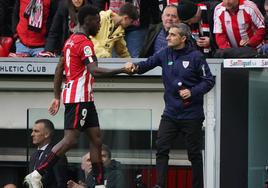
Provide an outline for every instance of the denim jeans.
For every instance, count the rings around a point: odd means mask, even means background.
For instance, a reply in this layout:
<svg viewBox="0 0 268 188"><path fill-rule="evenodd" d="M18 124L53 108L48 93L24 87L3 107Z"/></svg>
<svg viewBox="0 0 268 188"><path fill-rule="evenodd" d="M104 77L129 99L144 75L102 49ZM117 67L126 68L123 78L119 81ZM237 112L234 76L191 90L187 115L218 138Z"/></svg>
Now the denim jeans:
<svg viewBox="0 0 268 188"><path fill-rule="evenodd" d="M157 152L156 155L157 184L162 188L166 187L166 182L168 170L168 166L169 154L171 147L179 132L183 136L186 146L188 154L188 158L192 165L193 188L203 188L203 170L202 151L201 153L202 147L202 124L203 120L172 120L169 118L163 116L161 120L158 132L156 143Z"/></svg>
<svg viewBox="0 0 268 188"><path fill-rule="evenodd" d="M132 58L138 58L143 45L144 40L147 34L148 29L146 28L136 28L138 29L127 31L126 30L125 41L126 41L128 50Z"/></svg>
<svg viewBox="0 0 268 188"><path fill-rule="evenodd" d="M28 54L31 57L36 57L39 53L40 52L44 51L44 47L39 47L35 48L31 47L31 48L26 46L20 42L19 38L16 42L16 53Z"/></svg>
<svg viewBox="0 0 268 188"><path fill-rule="evenodd" d="M268 44L264 44L264 45L260 47L259 52L260 54L264 55L268 55Z"/></svg>

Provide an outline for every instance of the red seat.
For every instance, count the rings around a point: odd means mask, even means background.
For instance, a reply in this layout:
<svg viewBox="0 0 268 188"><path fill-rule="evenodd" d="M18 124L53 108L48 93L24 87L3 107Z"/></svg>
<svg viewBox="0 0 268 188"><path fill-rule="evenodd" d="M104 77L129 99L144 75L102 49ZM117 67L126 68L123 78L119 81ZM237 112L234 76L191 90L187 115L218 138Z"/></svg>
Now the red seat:
<svg viewBox="0 0 268 188"><path fill-rule="evenodd" d="M13 43L13 38L11 37L2 37L4 36L0 37L0 57L7 57L9 53L11 47Z"/></svg>
<svg viewBox="0 0 268 188"><path fill-rule="evenodd" d="M0 57L5 57L5 51L2 46L1 44L0 46Z"/></svg>

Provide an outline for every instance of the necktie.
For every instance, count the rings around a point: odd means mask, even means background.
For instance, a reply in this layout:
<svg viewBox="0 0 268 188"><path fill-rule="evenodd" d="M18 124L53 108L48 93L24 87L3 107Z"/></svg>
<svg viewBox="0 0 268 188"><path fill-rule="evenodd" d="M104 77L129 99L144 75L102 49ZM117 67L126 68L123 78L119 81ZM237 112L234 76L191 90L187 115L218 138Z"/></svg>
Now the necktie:
<svg viewBox="0 0 268 188"><path fill-rule="evenodd" d="M39 162L40 158L41 154L42 154L43 150L37 150L37 153L35 158L35 162L34 169L36 169L39 165L39 164L40 160Z"/></svg>

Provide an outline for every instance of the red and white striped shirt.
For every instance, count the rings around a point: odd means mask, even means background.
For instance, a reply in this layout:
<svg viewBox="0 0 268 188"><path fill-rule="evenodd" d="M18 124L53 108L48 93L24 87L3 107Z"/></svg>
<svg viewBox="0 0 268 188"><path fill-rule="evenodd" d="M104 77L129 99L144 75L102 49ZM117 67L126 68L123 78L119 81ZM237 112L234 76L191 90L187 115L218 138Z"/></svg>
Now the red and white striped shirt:
<svg viewBox="0 0 268 188"><path fill-rule="evenodd" d="M63 87L62 93L63 103L72 103L85 102L94 101L93 95L93 91L92 86L93 86L94 78L90 73L87 68L85 59L88 57L89 63L93 63L96 58L93 44L86 35L82 34L72 34L66 42L63 49L64 59L64 69L66 77L65 84L64 89Z"/></svg>
<svg viewBox="0 0 268 188"><path fill-rule="evenodd" d="M239 44L241 40L249 40L248 45L252 47L256 47L263 42L265 31L264 18L263 16L257 7L254 2L247 0L239 0L239 7L236 13L230 13L224 6L223 2L217 5L215 9L214 16L214 32L216 35L216 41L219 48L241 47Z"/></svg>

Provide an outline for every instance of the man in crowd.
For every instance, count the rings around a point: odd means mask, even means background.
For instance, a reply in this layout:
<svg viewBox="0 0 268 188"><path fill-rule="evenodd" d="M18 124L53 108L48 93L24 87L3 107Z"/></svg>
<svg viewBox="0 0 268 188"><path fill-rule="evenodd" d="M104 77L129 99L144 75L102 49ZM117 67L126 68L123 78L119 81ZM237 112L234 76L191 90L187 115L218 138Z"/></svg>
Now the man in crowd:
<svg viewBox="0 0 268 188"><path fill-rule="evenodd" d="M150 56L164 48L167 47L167 43L166 38L168 31L172 24L177 23L179 23L179 20L177 12L177 6L175 5L168 5L164 10L162 16L161 15L162 21L163 22L155 25L150 25L147 36L146 35L145 40L139 56L141 58L145 58Z"/></svg>
<svg viewBox="0 0 268 188"><path fill-rule="evenodd" d="M223 0L223 2L217 5L215 9L214 16L214 31L216 39L217 44L220 49L240 47L248 46L256 49L261 46L265 36L265 31L264 18L254 2L247 0Z"/></svg>
<svg viewBox="0 0 268 188"><path fill-rule="evenodd" d="M139 14L136 7L130 3L126 3L120 7L118 14L110 10L100 12L101 22L101 26L100 30L97 35L92 37L92 40L94 44L96 55L99 58L111 58L112 56L113 48L118 57L125 58L131 58L124 38L125 34L125 30L128 26L132 25L133 21L137 20L139 18Z"/></svg>
<svg viewBox="0 0 268 188"><path fill-rule="evenodd" d="M214 23L213 18L214 10L216 6L216 5L220 3L219 1L205 1L202 3L195 4L195 3L189 0L182 0L178 5L178 15L180 20L184 23L188 24L191 28L193 38L195 41L197 48L207 57L212 57L217 47L213 33L213 25Z"/></svg>
<svg viewBox="0 0 268 188"><path fill-rule="evenodd" d="M106 145L102 145L102 159L104 167L104 174L105 184L107 188L125 188L124 184L124 180L123 176L122 167L121 163L113 159L112 158L111 152L108 146ZM81 170L82 168L83 173L82 173L84 177L82 179L79 183L79 184L71 180L68 181L68 188L94 188L95 184L94 179L92 172L92 164L90 158L90 153L88 153L82 157Z"/></svg>

